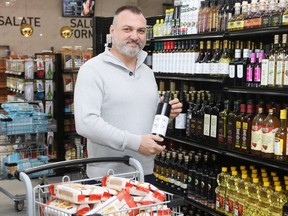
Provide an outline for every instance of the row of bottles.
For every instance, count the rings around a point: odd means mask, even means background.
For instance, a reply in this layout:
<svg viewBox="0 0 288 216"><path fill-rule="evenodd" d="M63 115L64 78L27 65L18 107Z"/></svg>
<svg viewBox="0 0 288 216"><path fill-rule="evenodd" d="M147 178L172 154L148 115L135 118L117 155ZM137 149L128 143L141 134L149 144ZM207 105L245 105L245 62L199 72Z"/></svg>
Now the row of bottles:
<svg viewBox="0 0 288 216"><path fill-rule="evenodd" d="M251 0L247 1L231 0L205 0L201 1L189 0L176 0L174 3L174 7L166 10L164 19L158 19L153 27L153 33L154 37L176 35L183 35L199 33L219 32L228 31L251 29L251 28L283 26L288 25L288 21L287 14L288 16L287 0Z"/></svg>
<svg viewBox="0 0 288 216"><path fill-rule="evenodd" d="M168 128L168 133L181 137L200 141L206 145L216 146L223 148L232 149L265 157L277 160L286 161L288 156L287 141L287 104L281 104L271 101L265 103L264 100L260 100L256 103L251 99L244 101L237 99L233 102L233 109L232 102L227 99L223 101L222 93L217 94L213 94L209 91L199 90L201 91L173 91L171 95L171 99L176 96L183 105L182 113L176 119L169 123ZM163 88L161 83L161 88Z"/></svg>
<svg viewBox="0 0 288 216"><path fill-rule="evenodd" d="M162 152L160 156L156 156L155 161L154 174L156 177L156 182L164 188L168 189L176 193L182 194L182 195L209 207L215 208L215 202L216 200L215 191L216 185L217 187L216 177L219 172L218 163L216 154L211 154L208 152L203 152L200 150L196 151L190 150L191 151L181 150L172 149Z"/></svg>
<svg viewBox="0 0 288 216"><path fill-rule="evenodd" d="M155 42L152 57L151 66L154 72L165 73L192 74L203 74L213 76L225 76L229 77L230 83L235 86L258 87L288 87L288 74L286 73L288 65L288 53L287 34L280 35L276 34L274 37L274 43L270 44L256 43L252 41L210 40L197 42L196 40L170 41Z"/></svg>
<svg viewBox="0 0 288 216"><path fill-rule="evenodd" d="M228 173L228 167L223 167L217 177L217 181L218 185L216 189L216 210L217 210L228 215L242 216L247 215L273 215L281 216L283 207L288 200L288 181L287 183L288 176L284 176L282 180L276 172L268 173L265 168L257 169L252 165L247 171L245 166L240 166L240 170L233 166Z"/></svg>

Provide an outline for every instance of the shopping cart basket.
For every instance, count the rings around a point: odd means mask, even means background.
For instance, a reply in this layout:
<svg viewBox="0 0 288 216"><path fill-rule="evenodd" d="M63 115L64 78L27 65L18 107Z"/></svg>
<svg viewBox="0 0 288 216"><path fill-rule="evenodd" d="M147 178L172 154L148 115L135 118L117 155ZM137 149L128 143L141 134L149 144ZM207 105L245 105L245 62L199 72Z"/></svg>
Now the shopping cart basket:
<svg viewBox="0 0 288 216"><path fill-rule="evenodd" d="M59 168L84 165L90 163L115 162L120 162L125 163L133 167L136 171L124 173L114 175L113 171L109 170L111 175L116 176L123 177L139 181L140 182L144 182L144 174L142 166L139 161L127 156L125 157L96 158L89 158L72 160L68 161L58 162L47 164L28 169L24 171L16 172L15 176L25 184L26 191L27 209L27 215L32 216L43 214L43 208L48 212L53 212L53 215L67 215L76 216L76 214L72 214L67 211L63 211L53 207L44 203L50 199L49 186L52 184L42 185L38 185L33 188L30 179L28 175L32 173L41 171L49 169L55 169ZM103 216L122 215L120 216L128 215L137 216L130 212L137 212L133 210L136 210L139 212L150 212L156 209L160 212L163 207L163 212L165 212L164 207L165 206L171 209L170 215L181 216L180 206L184 203L184 198L179 198L175 199L174 195L163 191L166 196L166 200L162 202L157 203L139 207L131 208L115 212L108 213L106 214L102 214ZM102 176L94 178L86 179L82 179L70 182L84 184L91 181L98 182L104 177ZM69 176L64 176L62 181L70 181ZM101 215L101 214L92 214L96 216ZM169 214L161 214L163 215L167 215Z"/></svg>

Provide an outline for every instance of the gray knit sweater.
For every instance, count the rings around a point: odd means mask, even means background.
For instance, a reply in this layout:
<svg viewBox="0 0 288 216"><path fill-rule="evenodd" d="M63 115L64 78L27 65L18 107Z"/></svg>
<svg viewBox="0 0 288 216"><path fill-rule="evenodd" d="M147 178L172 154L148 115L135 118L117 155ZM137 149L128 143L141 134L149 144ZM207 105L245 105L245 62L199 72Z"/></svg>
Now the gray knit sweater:
<svg viewBox="0 0 288 216"><path fill-rule="evenodd" d="M137 152L139 148L141 140L141 135L151 133L152 124L159 99L157 85L152 70L143 63L146 57L147 53L142 50L138 57L135 75L129 75L130 70L117 58L112 55L107 47L104 52L86 62L79 70L75 87L74 102L75 121L77 133L87 138L88 157L108 157L129 155L140 161L144 169L144 175L153 173L154 156L145 156ZM126 165L117 163L107 163L105 164L93 164L87 165L87 173L90 178L106 175L108 169L113 169L117 173L122 173L130 170Z"/></svg>

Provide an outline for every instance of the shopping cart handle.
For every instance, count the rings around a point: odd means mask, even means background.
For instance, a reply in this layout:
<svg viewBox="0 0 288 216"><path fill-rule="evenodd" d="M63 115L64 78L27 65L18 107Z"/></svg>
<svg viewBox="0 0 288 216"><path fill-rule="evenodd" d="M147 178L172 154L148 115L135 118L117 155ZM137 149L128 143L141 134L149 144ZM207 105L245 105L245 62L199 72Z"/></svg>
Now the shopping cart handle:
<svg viewBox="0 0 288 216"><path fill-rule="evenodd" d="M174 199L169 200L171 201L167 203L167 207L170 208L182 206L185 204L185 198L183 197L177 196L177 198L175 194L173 198Z"/></svg>
<svg viewBox="0 0 288 216"><path fill-rule="evenodd" d="M14 175L19 181L20 179L20 173L23 172L28 175L34 173L46 170L60 168L73 166L78 165L83 165L91 163L110 162L120 162L128 164L126 165L131 165L135 167L139 172L141 175L141 172L144 173L143 169L140 163L140 162L129 156L126 156L122 157L110 157L90 158L76 159L72 160L62 161L50 163L26 169L22 171L20 171L16 170Z"/></svg>

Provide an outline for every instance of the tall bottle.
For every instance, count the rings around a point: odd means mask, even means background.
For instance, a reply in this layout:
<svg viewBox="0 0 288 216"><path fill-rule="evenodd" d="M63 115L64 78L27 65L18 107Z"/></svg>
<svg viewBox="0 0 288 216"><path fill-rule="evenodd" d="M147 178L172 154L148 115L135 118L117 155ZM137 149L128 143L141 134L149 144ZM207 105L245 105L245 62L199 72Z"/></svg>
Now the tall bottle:
<svg viewBox="0 0 288 216"><path fill-rule="evenodd" d="M225 207L225 214L228 215L234 215L235 207L236 192L236 185L237 185L239 180L238 176L238 172L235 170L233 171L232 171L231 175L227 180L226 200Z"/></svg>
<svg viewBox="0 0 288 216"><path fill-rule="evenodd" d="M219 113L218 124L218 147L223 148L228 147L226 146L227 130L227 118L230 111L230 102L229 100L225 100L224 103L224 110Z"/></svg>
<svg viewBox="0 0 288 216"><path fill-rule="evenodd" d="M258 208L258 193L260 185L259 184L259 179L257 178L253 178L251 183L247 185L247 191L248 199L246 199L245 206L245 214L248 215L259 215Z"/></svg>
<svg viewBox="0 0 288 216"><path fill-rule="evenodd" d="M269 211L270 202L269 198L273 192L270 186L270 182L268 181L264 181L262 187L259 188L258 197L259 201L258 208L261 212L261 215L270 215L270 209Z"/></svg>
<svg viewBox="0 0 288 216"><path fill-rule="evenodd" d="M218 137L218 122L219 114L220 110L222 110L221 102L222 98L221 99L221 94L218 94L216 97L216 102L212 108L211 110L210 133L210 140L211 144L216 145L217 145Z"/></svg>
<svg viewBox="0 0 288 216"><path fill-rule="evenodd" d="M169 121L169 117L171 108L171 106L169 103L170 96L170 92L165 92L164 98L163 101L158 104L152 127L152 129L151 133L155 135L158 135L162 137L165 137Z"/></svg>
<svg viewBox="0 0 288 216"><path fill-rule="evenodd" d="M234 146L236 138L236 121L238 114L239 116L240 110L240 102L241 101L238 100L234 101L234 106L233 111L228 114L227 121L227 137L226 141L227 145L227 148L230 149L234 148Z"/></svg>
<svg viewBox="0 0 288 216"><path fill-rule="evenodd" d="M262 141L262 134L263 122L266 117L263 111L263 108L259 106L257 115L255 116L252 122L251 139L251 153L255 155L261 155Z"/></svg>
<svg viewBox="0 0 288 216"><path fill-rule="evenodd" d="M287 135L287 120L286 122L287 116L287 109L282 109L280 112L280 127L277 131L275 135L274 154L274 159L284 161L286 160L286 151L287 145L286 147Z"/></svg>
<svg viewBox="0 0 288 216"><path fill-rule="evenodd" d="M285 67L285 56L287 52L287 34L283 34L282 37L282 44L278 51L278 55L276 57L276 68L275 85L278 87L283 87L284 83Z"/></svg>
<svg viewBox="0 0 288 216"><path fill-rule="evenodd" d="M246 152L249 153L250 153L251 134L252 126L252 121L254 117L254 104L252 103L248 103L247 108L246 115L244 116L242 130L241 148L241 150Z"/></svg>
<svg viewBox="0 0 288 216"><path fill-rule="evenodd" d="M235 216L244 216L245 214L245 204L247 196L247 189L248 181L248 177L246 173L244 173L241 175L241 179L237 182L236 187L237 194L236 196L234 210Z"/></svg>
<svg viewBox="0 0 288 216"><path fill-rule="evenodd" d="M226 194L227 185L227 181L230 176L227 172L227 167L222 167L221 171L222 172L217 175L217 180L218 186L217 186L215 191L216 195L216 210L221 211L219 212L225 213Z"/></svg>
<svg viewBox="0 0 288 216"><path fill-rule="evenodd" d="M273 158L274 156L274 151L275 135L280 126L280 122L275 113L274 109L269 109L269 113L263 122L263 126L262 131L263 134L262 139L262 149L261 147L262 156L266 158Z"/></svg>
<svg viewBox="0 0 288 216"><path fill-rule="evenodd" d="M269 57L269 63L268 80L268 86L273 87L275 86L276 80L276 59L278 55L279 45L279 35L274 35L274 42L273 49L270 50Z"/></svg>
<svg viewBox="0 0 288 216"><path fill-rule="evenodd" d="M228 45L228 40L224 40L223 43L222 55L221 56L219 60L218 67L219 72L217 72L221 75L225 75L226 77L229 73L229 64L232 60L230 55L230 51Z"/></svg>
<svg viewBox="0 0 288 216"><path fill-rule="evenodd" d="M243 122L246 112L246 104L242 103L241 105L240 103L240 112L238 116L236 118L235 131L236 129L235 134L236 136L234 146L235 149L241 150L242 137L243 131Z"/></svg>
<svg viewBox="0 0 288 216"><path fill-rule="evenodd" d="M253 52L251 53L250 54L250 62L247 67L246 70L246 86L249 87L253 87L254 73L255 66L256 62L256 54L257 53Z"/></svg>
<svg viewBox="0 0 288 216"><path fill-rule="evenodd" d="M175 119L175 134L178 136L186 137L186 123L187 115L188 105L186 100L185 93L182 89L179 93L178 97L180 102L182 103L183 107L182 106L182 111Z"/></svg>

